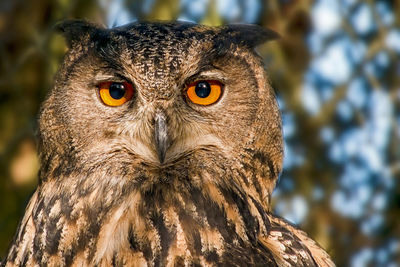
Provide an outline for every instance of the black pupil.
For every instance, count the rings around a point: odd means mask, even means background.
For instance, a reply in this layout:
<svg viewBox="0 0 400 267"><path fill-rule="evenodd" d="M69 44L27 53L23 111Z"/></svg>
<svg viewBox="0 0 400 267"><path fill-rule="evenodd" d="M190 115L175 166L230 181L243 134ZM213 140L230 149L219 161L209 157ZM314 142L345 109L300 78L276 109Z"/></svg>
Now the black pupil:
<svg viewBox="0 0 400 267"><path fill-rule="evenodd" d="M211 91L211 88L209 83L207 82L198 82L195 88L195 92L197 96L201 98L205 98L209 96Z"/></svg>
<svg viewBox="0 0 400 267"><path fill-rule="evenodd" d="M110 96L114 99L121 99L125 94L125 86L121 83L113 83L110 85L109 92Z"/></svg>

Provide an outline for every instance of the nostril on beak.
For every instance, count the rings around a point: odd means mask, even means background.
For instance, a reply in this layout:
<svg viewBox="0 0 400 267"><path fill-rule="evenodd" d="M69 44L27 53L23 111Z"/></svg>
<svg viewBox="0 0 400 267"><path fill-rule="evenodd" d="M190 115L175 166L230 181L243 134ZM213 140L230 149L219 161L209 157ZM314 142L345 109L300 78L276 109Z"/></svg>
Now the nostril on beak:
<svg viewBox="0 0 400 267"><path fill-rule="evenodd" d="M154 130L155 142L156 148L160 163L163 163L165 159L166 151L167 150L169 146L168 135L167 123L165 114L161 112L155 114L155 125Z"/></svg>

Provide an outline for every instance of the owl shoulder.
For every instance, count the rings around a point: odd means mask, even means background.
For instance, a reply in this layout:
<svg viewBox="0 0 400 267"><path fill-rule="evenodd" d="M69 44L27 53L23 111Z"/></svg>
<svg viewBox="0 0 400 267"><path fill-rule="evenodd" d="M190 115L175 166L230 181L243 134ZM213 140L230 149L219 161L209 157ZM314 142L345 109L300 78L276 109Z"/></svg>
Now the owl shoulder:
<svg viewBox="0 0 400 267"><path fill-rule="evenodd" d="M307 234L282 218L272 214L268 214L271 226L267 236L259 236L259 242L271 251L278 266L321 266L334 267L335 265L328 254L313 240L307 236Z"/></svg>

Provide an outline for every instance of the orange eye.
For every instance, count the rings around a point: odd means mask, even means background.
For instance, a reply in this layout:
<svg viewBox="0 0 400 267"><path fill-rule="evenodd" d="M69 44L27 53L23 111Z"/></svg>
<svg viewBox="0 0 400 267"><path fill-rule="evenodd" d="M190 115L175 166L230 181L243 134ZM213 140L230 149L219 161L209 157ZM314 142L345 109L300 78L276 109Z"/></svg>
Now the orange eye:
<svg viewBox="0 0 400 267"><path fill-rule="evenodd" d="M220 82L216 81L211 81L201 80L203 81L198 81L193 83L189 85L186 93L191 102L195 104L207 106L217 102L219 100L222 93L222 86L223 86Z"/></svg>
<svg viewBox="0 0 400 267"><path fill-rule="evenodd" d="M110 106L119 106L123 104L131 99L133 95L133 86L129 83L125 82L121 83L117 82L104 82L99 85L99 91L101 100L107 105Z"/></svg>

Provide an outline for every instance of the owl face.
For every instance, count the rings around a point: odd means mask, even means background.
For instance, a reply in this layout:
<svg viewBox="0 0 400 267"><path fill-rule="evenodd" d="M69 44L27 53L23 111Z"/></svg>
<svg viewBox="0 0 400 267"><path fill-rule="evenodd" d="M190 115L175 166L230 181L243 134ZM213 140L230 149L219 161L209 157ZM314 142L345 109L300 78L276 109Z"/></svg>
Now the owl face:
<svg viewBox="0 0 400 267"><path fill-rule="evenodd" d="M74 166L99 158L104 159L104 155L113 155L95 164L97 169L103 166L119 166L122 161L127 166L134 161L156 171L167 168L176 169L189 161L198 168L215 168L214 163L218 162L227 167L247 168L253 176L255 170L265 165L263 176L274 181L280 171L282 152L282 141L279 112L271 89L267 82L261 60L254 52L253 47L273 35L254 26L232 26L216 28L183 23L159 23L147 24L136 23L112 29L104 29L91 24L81 22L61 27L70 43L70 49L56 80L54 88L44 106L41 117L41 142L43 147L53 147L60 158L76 159ZM43 151L44 162L50 156Z"/></svg>

